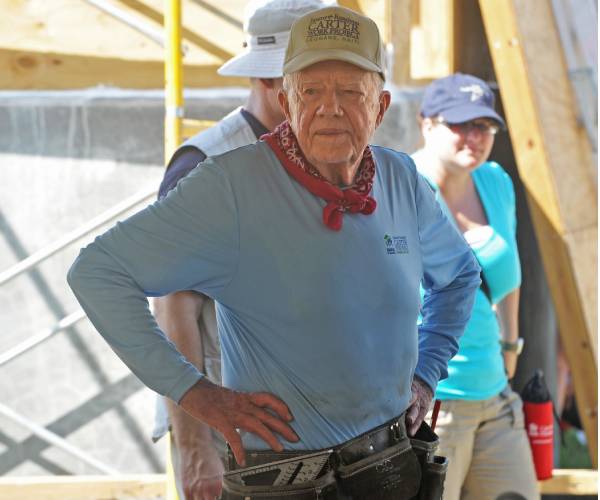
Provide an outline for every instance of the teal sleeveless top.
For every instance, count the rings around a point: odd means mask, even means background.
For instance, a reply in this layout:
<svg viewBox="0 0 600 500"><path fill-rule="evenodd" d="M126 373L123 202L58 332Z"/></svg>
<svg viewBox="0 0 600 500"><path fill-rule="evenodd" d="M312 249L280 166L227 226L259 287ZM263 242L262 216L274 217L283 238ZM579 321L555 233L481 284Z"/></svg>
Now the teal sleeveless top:
<svg viewBox="0 0 600 500"><path fill-rule="evenodd" d="M514 188L510 178L500 165L494 162L486 162L471 174L489 225L466 233L465 238L470 245L478 260L484 277L487 282L492 302L496 305L509 293L521 285L521 272L516 237L516 210ZM471 318L466 327L464 334L459 341L459 351L449 363L447 379L441 381L437 387L436 399L484 400L497 395L507 384L500 344L500 329L497 317L490 301L481 288L477 291ZM436 196L450 220L455 221L439 192L436 188Z"/></svg>

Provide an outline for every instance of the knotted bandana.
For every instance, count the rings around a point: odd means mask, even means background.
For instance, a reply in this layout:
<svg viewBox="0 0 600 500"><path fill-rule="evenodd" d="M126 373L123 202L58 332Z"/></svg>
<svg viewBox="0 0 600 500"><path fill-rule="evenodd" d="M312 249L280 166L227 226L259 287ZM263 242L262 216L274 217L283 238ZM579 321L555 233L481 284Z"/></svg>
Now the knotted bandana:
<svg viewBox="0 0 600 500"><path fill-rule="evenodd" d="M272 149L288 173L292 177L314 195L324 199L327 203L323 210L323 223L332 230L339 231L342 227L344 212L370 214L376 209L376 201L369 194L372 188L375 174L375 165L369 145L365 148L362 159L352 186L346 189L342 189L332 184L321 175L315 167L307 161L301 150L289 123L286 121L279 125L272 133L266 134L261 137Z"/></svg>

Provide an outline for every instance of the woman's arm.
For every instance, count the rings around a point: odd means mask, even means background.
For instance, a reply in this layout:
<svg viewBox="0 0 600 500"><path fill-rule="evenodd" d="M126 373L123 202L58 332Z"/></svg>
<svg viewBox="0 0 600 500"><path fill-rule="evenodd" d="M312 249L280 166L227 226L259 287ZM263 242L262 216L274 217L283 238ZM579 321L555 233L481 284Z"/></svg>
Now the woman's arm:
<svg viewBox="0 0 600 500"><path fill-rule="evenodd" d="M500 325L502 340L509 343L513 344L517 343L519 336L518 314L519 306L520 288L516 288L497 304L497 313ZM506 372L509 379L513 379L516 369L518 355L517 351L511 351L503 350L503 355Z"/></svg>

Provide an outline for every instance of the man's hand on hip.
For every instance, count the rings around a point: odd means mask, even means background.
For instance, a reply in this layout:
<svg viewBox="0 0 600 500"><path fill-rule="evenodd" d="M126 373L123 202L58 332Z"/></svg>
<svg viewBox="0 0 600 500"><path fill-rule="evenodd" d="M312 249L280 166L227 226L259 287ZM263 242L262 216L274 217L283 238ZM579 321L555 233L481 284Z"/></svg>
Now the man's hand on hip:
<svg viewBox="0 0 600 500"><path fill-rule="evenodd" d="M416 433L424 419L429 409L433 397L433 393L431 389L426 383L416 376L415 375L411 387L412 396L406 415L406 422L408 426L408 433L411 437Z"/></svg>
<svg viewBox="0 0 600 500"><path fill-rule="evenodd" d="M252 432L261 438L275 451L282 451L283 447L275 434L279 434L288 441L296 442L299 438L288 424L293 418L286 404L274 395L262 392L248 393L233 391L214 384L205 379L201 379L184 395L179 404L189 414L219 431L229 444L238 464L245 466L245 454L240 436L236 429Z"/></svg>

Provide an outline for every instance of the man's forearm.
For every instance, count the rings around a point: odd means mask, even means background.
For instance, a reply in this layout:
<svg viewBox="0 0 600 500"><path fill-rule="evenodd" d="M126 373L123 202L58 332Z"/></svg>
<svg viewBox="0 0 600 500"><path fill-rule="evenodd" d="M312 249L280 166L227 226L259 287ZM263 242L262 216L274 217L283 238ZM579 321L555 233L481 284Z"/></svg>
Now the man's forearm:
<svg viewBox="0 0 600 500"><path fill-rule="evenodd" d="M445 288L434 292L430 291L426 294L423 305L423 318L422 323L419 327L419 358L415 373L434 391L439 381L447 377L447 363L456 353L458 349L458 341L470 317L475 293L480 283L478 267L468 266L461 275L457 276L453 282Z"/></svg>

